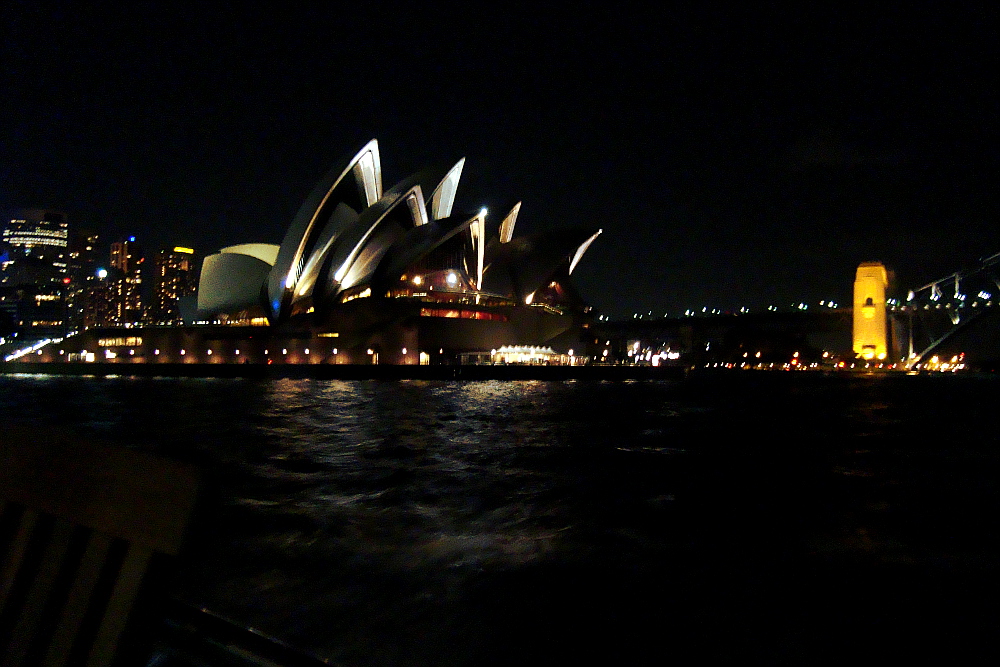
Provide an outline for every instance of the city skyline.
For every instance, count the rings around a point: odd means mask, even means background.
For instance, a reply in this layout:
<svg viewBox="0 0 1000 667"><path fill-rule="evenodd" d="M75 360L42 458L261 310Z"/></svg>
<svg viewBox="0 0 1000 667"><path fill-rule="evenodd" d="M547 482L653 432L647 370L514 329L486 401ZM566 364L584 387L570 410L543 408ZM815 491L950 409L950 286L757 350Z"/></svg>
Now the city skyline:
<svg viewBox="0 0 1000 667"><path fill-rule="evenodd" d="M180 298L194 294L197 287L197 268L193 249L182 247L160 249L147 257L134 235L104 242L93 230L74 226L65 212L52 209L20 210L15 217L3 222L0 243L0 338L12 334L31 339L58 337L92 327L150 325L177 325L182 323Z"/></svg>
<svg viewBox="0 0 1000 667"><path fill-rule="evenodd" d="M125 260L115 258L122 253L122 247L132 246L137 255L137 263L129 253L128 261L140 264L150 261L149 269L157 270L155 262L166 256L182 256L186 271L192 271L196 277L200 275L204 258L216 252L168 244L148 253L138 236L128 234L110 239L92 229L79 229L67 219L69 240L87 244L91 256L90 263L94 277L102 279L108 275L108 270L119 270L129 274ZM834 309L847 306L830 299L822 299L815 304L793 299L792 303L770 304L763 308L751 309L745 306L722 308L694 304L677 312L657 312L649 309L616 315L618 319L650 319L740 314L763 311L795 310L807 310L811 307L828 308ZM30 209L20 211L11 220L3 222L3 229L9 228L10 223L24 222L17 219L29 210L46 211L50 209ZM601 320L612 318L602 311L595 314ZM158 299L155 291L143 300Z"/></svg>
<svg viewBox="0 0 1000 667"><path fill-rule="evenodd" d="M376 137L398 159L387 179L396 180L434 160L466 160L466 175L475 186L459 194L456 211L487 209L499 215L523 199L518 225L527 232L582 225L606 229L579 275L580 293L600 311L618 318L640 313L682 315L687 308L737 309L826 300L848 303L855 266L877 259L896 272L900 287L923 284L1000 248L995 194L997 97L991 68L997 54L987 10L925 4L897 14L887 10L751 9L664 8L651 13L629 6L572 14L401 8L383 4L343 11L267 7L241 11L153 4L113 13L48 5L13 3L2 10L10 65L3 74L8 98L0 172L0 210L49 205L112 237L135 234L149 247L188 246L206 254L245 240L276 244L312 185L346 149ZM30 36L45 36L46 48L36 48Z"/></svg>

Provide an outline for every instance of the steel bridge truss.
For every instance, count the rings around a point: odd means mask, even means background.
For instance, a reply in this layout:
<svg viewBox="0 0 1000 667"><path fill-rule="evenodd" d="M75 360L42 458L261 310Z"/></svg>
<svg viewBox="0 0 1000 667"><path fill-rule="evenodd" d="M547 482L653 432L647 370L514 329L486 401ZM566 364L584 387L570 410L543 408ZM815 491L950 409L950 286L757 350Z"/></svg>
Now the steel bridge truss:
<svg viewBox="0 0 1000 667"><path fill-rule="evenodd" d="M909 351L905 365L908 370L921 364L946 341L1000 304L1000 281L997 277L1000 263L1000 252L978 261L976 265L959 271L929 283L908 293L905 304L893 304L893 316L904 321L908 329Z"/></svg>

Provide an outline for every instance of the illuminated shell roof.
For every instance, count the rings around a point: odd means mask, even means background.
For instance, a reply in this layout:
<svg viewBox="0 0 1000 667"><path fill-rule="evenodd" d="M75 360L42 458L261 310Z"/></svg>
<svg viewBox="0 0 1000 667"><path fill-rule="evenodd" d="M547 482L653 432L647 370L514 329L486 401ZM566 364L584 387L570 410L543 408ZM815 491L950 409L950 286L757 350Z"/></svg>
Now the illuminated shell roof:
<svg viewBox="0 0 1000 667"><path fill-rule="evenodd" d="M567 230L554 230L516 238L506 243L491 243L488 253L490 258L485 274L483 290L491 293L509 295L521 301L544 286L555 276L565 270L567 277L572 271L582 255L601 232L581 229Z"/></svg>
<svg viewBox="0 0 1000 667"><path fill-rule="evenodd" d="M454 217L434 221L422 226L409 230L403 238L389 249L372 278L372 288L375 293L383 293L391 288L393 283L411 266L425 257L458 234L465 232L475 219Z"/></svg>
<svg viewBox="0 0 1000 667"><path fill-rule="evenodd" d="M462 287L515 298L520 302L558 274L567 277L599 232L576 230L513 237L514 223L521 208L520 202L502 219L495 239L487 242L486 210L458 216L452 212L465 158L448 168L424 170L383 191L379 146L374 138L355 154L341 161L325 175L300 208L279 247L253 243L230 247L206 259L199 291L199 310L204 314L253 305L263 307L273 324L286 320L295 313L310 312L313 305L328 313L330 306L370 286L377 297L386 294L409 268L444 249L456 264L447 268L465 272Z"/></svg>
<svg viewBox="0 0 1000 667"><path fill-rule="evenodd" d="M272 267L268 262L256 256L226 249L226 251L208 256L203 261L197 294L197 308L200 313L210 314L235 312L259 306L261 286L266 280Z"/></svg>

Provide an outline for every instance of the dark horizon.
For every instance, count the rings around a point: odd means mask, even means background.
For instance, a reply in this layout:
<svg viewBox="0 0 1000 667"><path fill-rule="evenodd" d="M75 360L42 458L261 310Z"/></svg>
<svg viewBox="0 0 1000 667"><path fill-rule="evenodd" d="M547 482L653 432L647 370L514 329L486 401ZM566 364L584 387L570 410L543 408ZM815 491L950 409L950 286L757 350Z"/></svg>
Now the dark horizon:
<svg viewBox="0 0 1000 667"><path fill-rule="evenodd" d="M0 160L0 210L49 207L68 212L71 224L95 228L108 240L134 234L148 251L180 244L206 255L224 246L249 241L278 243L300 204L327 169L371 138L379 139L387 185L428 165L467 160L455 210L487 208L498 217L523 200L517 233L564 227L604 228L573 275L584 297L600 311L621 318L637 312L678 315L688 308L754 309L831 299L847 305L857 263L878 259L895 271L901 289L927 282L1000 249L997 196L995 15L986 7L958 8L926 3L902 13L869 9L821 10L662 8L653 13L627 3L610 10L572 14L373 5L348 11L274 6L228 12L222 8L153 3L112 11L12 1L2 11L5 47L3 148Z"/></svg>

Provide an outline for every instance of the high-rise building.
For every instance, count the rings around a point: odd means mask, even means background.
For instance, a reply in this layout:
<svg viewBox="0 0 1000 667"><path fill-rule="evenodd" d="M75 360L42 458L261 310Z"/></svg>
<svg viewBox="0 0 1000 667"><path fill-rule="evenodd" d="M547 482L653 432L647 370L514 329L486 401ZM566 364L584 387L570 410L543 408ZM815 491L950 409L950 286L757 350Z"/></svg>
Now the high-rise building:
<svg viewBox="0 0 1000 667"><path fill-rule="evenodd" d="M119 316L120 290L119 280L112 278L108 269L98 269L92 279L87 281L84 291L82 305L83 328L116 326L120 324Z"/></svg>
<svg viewBox="0 0 1000 667"><path fill-rule="evenodd" d="M0 302L16 328L25 338L60 337L65 334L67 323L66 305L70 279L67 271L69 227L67 216L63 212L46 209L32 209L22 211L7 223L3 230L0 252Z"/></svg>
<svg viewBox="0 0 1000 667"><path fill-rule="evenodd" d="M143 320L142 269L144 259L142 251L136 242L136 237L130 235L128 239L112 243L110 256L111 270L108 277L113 301L113 319L115 324L125 326L139 323Z"/></svg>
<svg viewBox="0 0 1000 667"><path fill-rule="evenodd" d="M98 282L97 271L97 251L99 236L91 230L82 230L72 229L69 238L67 271L70 280L66 297L68 325L70 331L78 331L86 326L86 291Z"/></svg>
<svg viewBox="0 0 1000 667"><path fill-rule="evenodd" d="M141 249L137 243L135 236L130 236L128 239L112 243L110 251L110 265L126 274L139 271L139 265L143 260L143 254Z"/></svg>
<svg viewBox="0 0 1000 667"><path fill-rule="evenodd" d="M8 249L4 263L3 270L8 283L30 284L42 288L60 290L67 272L67 263L69 228L66 213L44 209L24 210L8 223L3 232L3 240Z"/></svg>
<svg viewBox="0 0 1000 667"><path fill-rule="evenodd" d="M181 298L195 294L197 287L197 280L193 249L181 247L170 249L164 249L158 252L154 259L153 276L153 302L149 314L148 321L153 324L169 325L182 323L178 303Z"/></svg>

